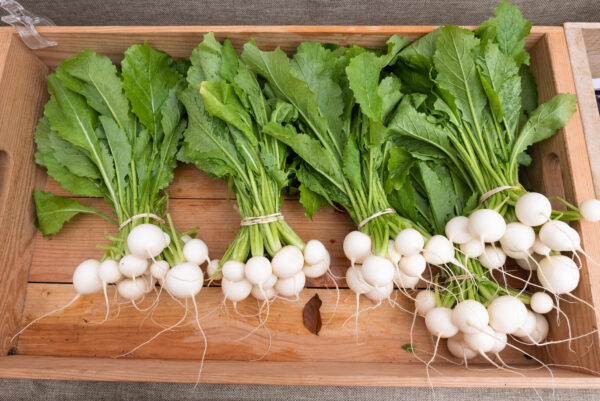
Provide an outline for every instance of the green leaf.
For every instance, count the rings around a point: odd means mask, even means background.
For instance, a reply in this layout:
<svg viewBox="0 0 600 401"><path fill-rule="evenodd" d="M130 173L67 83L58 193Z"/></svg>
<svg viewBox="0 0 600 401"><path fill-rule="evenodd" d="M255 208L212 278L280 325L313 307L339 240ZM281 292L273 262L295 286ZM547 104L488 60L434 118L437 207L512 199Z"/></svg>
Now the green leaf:
<svg viewBox="0 0 600 401"><path fill-rule="evenodd" d="M299 189L300 193L300 197L299 202L304 206L305 210L305 214L308 218L312 219L314 213L318 210L324 205L328 203L324 197L309 189L304 184L300 184Z"/></svg>
<svg viewBox="0 0 600 401"><path fill-rule="evenodd" d="M332 159L327 150L316 140L305 134L299 134L292 125L282 125L271 122L264 127L264 132L283 142L294 150L294 152L321 174L325 176L331 183L341 188L343 180L343 175L336 160Z"/></svg>
<svg viewBox="0 0 600 401"><path fill-rule="evenodd" d="M215 39L213 31L204 35L204 39L192 52L190 59L192 66L188 71L187 79L191 87L195 87L202 82L207 80L212 81L221 80L221 55L222 45Z"/></svg>
<svg viewBox="0 0 600 401"><path fill-rule="evenodd" d="M521 78L519 75L519 70L513 59L509 56L502 53L496 44L488 43L483 50L479 48L474 52L481 77L481 82L485 91L493 114L497 122L504 121L507 130L510 136L514 138L516 130L521 107Z"/></svg>
<svg viewBox="0 0 600 401"><path fill-rule="evenodd" d="M375 54L368 52L359 55L353 58L346 69L350 87L358 104L360 104L361 111L368 116L371 120L380 122L382 120L383 102L381 97L378 93L380 71L381 71L379 59Z"/></svg>
<svg viewBox="0 0 600 401"><path fill-rule="evenodd" d="M531 27L531 22L523 18L523 16L517 5L509 3L503 0L494 10L496 17L490 19L485 22L476 30L476 34L486 40L492 40L496 42L503 54L511 55L519 67L523 64L529 64L529 55L524 49L524 38L530 33Z"/></svg>
<svg viewBox="0 0 600 401"><path fill-rule="evenodd" d="M100 186L100 181L80 176L74 174L66 167L55 159L55 151L52 145L52 136L60 140L56 132L51 131L47 117L42 117L38 123L34 136L37 149L35 156L36 163L46 168L49 175L53 178L65 189L76 195L95 197L101 197L105 195ZM69 146L74 147L69 142Z"/></svg>
<svg viewBox="0 0 600 401"><path fill-rule="evenodd" d="M390 153L388 163L388 181L387 181L389 188L388 193L392 190L390 189L398 190L403 186L410 173L410 169L412 168L414 160L410 153L401 147L395 147L390 150Z"/></svg>
<svg viewBox="0 0 600 401"><path fill-rule="evenodd" d="M280 48L270 52L261 52L253 42L245 43L242 59L253 71L267 79L269 86L276 96L293 105L310 128L323 142L327 138L331 139L341 157L341 138L329 132L327 120L320 112L316 96L310 89L307 83L293 75L290 60Z"/></svg>
<svg viewBox="0 0 600 401"><path fill-rule="evenodd" d="M360 156L360 152L355 141L353 136L349 135L347 138L343 153L343 170L344 174L352 186L357 189L362 188Z"/></svg>
<svg viewBox="0 0 600 401"><path fill-rule="evenodd" d="M448 100L453 102L460 111L463 119L471 124L474 129L481 130L486 116L484 112L487 104L487 98L481 83L472 53L473 49L480 43L471 31L454 26L444 26L436 43L436 51L433 57L435 67L438 73L435 79L441 89L452 97Z"/></svg>
<svg viewBox="0 0 600 401"><path fill-rule="evenodd" d="M205 110L202 96L197 88L189 88L180 93L179 97L187 110L188 116L188 126L184 134L185 148L185 155L195 162L198 168L216 177L223 178L236 175L246 170L240 159L236 148L231 139L227 125L219 119L213 117Z"/></svg>
<svg viewBox="0 0 600 401"><path fill-rule="evenodd" d="M341 116L344 109L344 105L341 86L335 81L335 75L336 71L339 67L338 59L333 53L320 43L314 42L304 42L299 46L291 64L293 68L292 73L298 78L305 82L316 97L320 113L327 119L330 129L335 132L340 132L342 124Z"/></svg>
<svg viewBox="0 0 600 401"><path fill-rule="evenodd" d="M454 216L454 207L457 200L453 191L453 183L449 173L445 166L438 164L431 167L425 162L419 162L418 166L423 186L429 202L431 214L434 220L434 226L437 233L443 233L446 224L449 219Z"/></svg>
<svg viewBox="0 0 600 401"><path fill-rule="evenodd" d="M548 101L541 105L535 110L531 114L528 120L520 132L513 145L510 164L512 170L518 161L519 155L527 149L530 145L548 138L554 135L556 131L565 126L576 110L576 97L571 94L558 94Z"/></svg>
<svg viewBox="0 0 600 401"><path fill-rule="evenodd" d="M122 189L126 187L126 178L129 174L129 166L132 156L132 147L127 138L125 133L112 118L101 116L99 118L108 142L109 147L114 160L116 175Z"/></svg>
<svg viewBox="0 0 600 401"><path fill-rule="evenodd" d="M204 81L200 86L200 92L204 101L204 106L211 115L219 118L235 127L244 133L248 141L254 146L259 145L253 130L253 124L251 116L247 113L237 97L232 86L224 81Z"/></svg>
<svg viewBox="0 0 600 401"><path fill-rule="evenodd" d="M399 54L400 59L405 63L422 72L426 72L428 75L433 63L433 59L432 59L436 49L436 42L441 33L441 28L438 28L428 34L418 39L402 50Z"/></svg>
<svg viewBox="0 0 600 401"><path fill-rule="evenodd" d="M406 98L401 103L397 111L392 118L388 126L392 134L406 136L429 144L439 149L449 156L453 155L455 151L446 133L443 128L429 121L426 115L418 112Z"/></svg>
<svg viewBox="0 0 600 401"><path fill-rule="evenodd" d="M383 68L389 65L393 65L396 61L399 56L400 51L406 47L410 42L406 37L402 37L394 34L385 42L388 46L387 54L383 55L380 60L381 66Z"/></svg>
<svg viewBox="0 0 600 401"><path fill-rule="evenodd" d="M101 143L95 130L98 123L97 116L88 106L84 98L66 88L55 75L49 75L47 79L48 89L52 96L46 105L44 112L50 123L51 129L57 132L59 136L74 145L87 151L100 173L110 199L115 205L118 201L117 192L115 186L115 174L113 160L106 148Z"/></svg>
<svg viewBox="0 0 600 401"><path fill-rule="evenodd" d="M404 344L401 348L406 351L410 353L415 353L416 351L415 347L412 344L408 343L406 344Z"/></svg>
<svg viewBox="0 0 600 401"><path fill-rule="evenodd" d="M34 192L34 198L36 209L38 227L42 232L44 236L54 234L60 231L64 224L79 213L98 213L94 208L84 206L76 200L69 198L56 196L50 193L35 189Z"/></svg>
<svg viewBox="0 0 600 401"><path fill-rule="evenodd" d="M221 62L219 71L219 75L229 82L233 82L238 72L239 59L238 55L229 39L226 39L223 43L221 50ZM216 75L213 80L217 79Z"/></svg>
<svg viewBox="0 0 600 401"><path fill-rule="evenodd" d="M67 88L84 96L91 107L100 114L111 117L115 120L117 124L126 134L129 142L133 140L136 128L136 122L129 110L129 102L123 91L123 85L116 68L108 57L98 55L92 50L85 50L72 58L61 62L55 72L58 77Z"/></svg>
<svg viewBox="0 0 600 401"><path fill-rule="evenodd" d="M100 179L102 178L97 167L84 150L76 147L69 142L61 138L54 132L53 135L49 135L48 140L53 151L52 155L54 159L72 173L78 176L93 179Z"/></svg>
<svg viewBox="0 0 600 401"><path fill-rule="evenodd" d="M337 187L328 179L324 177L307 163L302 163L296 172L296 175L301 184L302 184L308 189L319 195L326 200L328 204L335 207L335 202L344 205L349 205L349 200L345 193Z"/></svg>
<svg viewBox="0 0 600 401"><path fill-rule="evenodd" d="M379 84L377 91L378 95L382 100L382 122L385 122L390 114L397 105L400 100L402 96L401 87L401 82L396 76L392 74L383 79Z"/></svg>
<svg viewBox="0 0 600 401"><path fill-rule="evenodd" d="M179 73L171 67L170 58L166 53L153 49L146 43L142 46L133 44L125 53L125 57L122 62L122 69L123 87L131 105L132 110L144 127L148 129L152 137L160 140L161 117L160 110L163 104L169 95L169 91L177 84L180 78Z"/></svg>
<svg viewBox="0 0 600 401"><path fill-rule="evenodd" d="M538 97L537 86L535 80L531 71L527 66L521 66L519 73L521 80L522 93L521 94L521 107L524 112L528 115L538 106Z"/></svg>

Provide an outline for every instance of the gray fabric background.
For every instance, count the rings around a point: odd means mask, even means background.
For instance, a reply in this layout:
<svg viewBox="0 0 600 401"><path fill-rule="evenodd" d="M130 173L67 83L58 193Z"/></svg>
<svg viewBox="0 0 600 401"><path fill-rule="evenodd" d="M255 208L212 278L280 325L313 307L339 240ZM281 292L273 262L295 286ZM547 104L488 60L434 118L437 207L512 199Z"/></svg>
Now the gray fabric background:
<svg viewBox="0 0 600 401"><path fill-rule="evenodd" d="M20 0L21 4L32 11L51 18L59 25L268 25L298 24L303 25L427 25L450 24L476 25L488 17L499 0L299 0L153 0ZM600 21L600 0L516 0L526 17L537 25L560 25L565 22Z"/></svg>
<svg viewBox="0 0 600 401"><path fill-rule="evenodd" d="M20 0L21 4L32 12L49 17L59 25L278 25L286 24L381 25L436 25L446 23L469 25L476 25L491 15L497 1L457 0L328 0L324 1L308 0L291 1L263 0L248 1L236 0L205 1L183 0ZM271 386L203 385L198 386L154 383L117 383L5 380L0 379L0 401L37 400L151 400L155 401L190 400L284 400L292 401L309 400L371 401L376 400L479 400L537 400L537 394L531 389L446 389L396 388ZM536 25L559 25L567 21L600 21L600 0L521 0L516 2L527 17ZM600 400L600 391L584 390L539 390L543 400Z"/></svg>

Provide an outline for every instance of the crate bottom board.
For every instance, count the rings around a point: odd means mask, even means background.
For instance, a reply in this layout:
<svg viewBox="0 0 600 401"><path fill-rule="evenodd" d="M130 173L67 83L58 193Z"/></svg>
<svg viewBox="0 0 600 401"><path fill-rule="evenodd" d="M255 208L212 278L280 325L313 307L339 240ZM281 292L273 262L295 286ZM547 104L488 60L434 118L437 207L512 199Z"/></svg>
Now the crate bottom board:
<svg viewBox="0 0 600 401"><path fill-rule="evenodd" d="M224 306L221 288L207 287L196 297L201 324L208 340L206 360L240 360L291 361L402 362L419 362L419 358L428 360L433 352L434 342L420 317L416 319L411 337L412 315L401 310L412 308L412 301L396 291L398 307L393 309L387 302L373 308L375 304L361 296L361 310L371 308L359 315L357 331L355 327L356 296L348 289L340 289L340 299L336 310L336 291L324 289L305 289L297 302L276 301L270 306L268 324L269 331L263 328L253 331L260 323L257 317L243 317L237 314L230 303ZM128 305L122 305L117 318L115 306L108 322L100 325L93 324L105 318L105 305L102 293L82 297L70 307L38 321L22 333L13 352L22 355L112 358L126 353L154 336L162 329L152 321L148 312L142 313ZM128 356L132 358L192 360L200 360L204 349L204 341L194 319L188 316L185 324L160 336ZM67 304L76 294L70 284L28 284L23 325L41 315ZM167 326L175 324L183 317L184 309L166 294L163 294L153 316L154 321ZM316 293L322 301L321 313L324 326L318 336L312 334L304 327L302 311L304 305ZM536 347L518 345L523 351L507 348L501 356L509 364L529 363L525 353L540 357ZM237 309L241 314L250 315L258 311L256 300L248 299L238 304ZM438 347L439 362L450 357L443 340ZM411 342L417 351L414 355L401 347ZM152 304L152 296L139 305L142 309ZM473 362L485 362L482 358Z"/></svg>
<svg viewBox="0 0 600 401"><path fill-rule="evenodd" d="M14 355L0 358L0 377L11 378L137 382L208 383L290 385L320 385L442 387L549 388L600 388L600 378L555 367L551 376L546 369L528 370L532 365L518 365L523 369L516 373L499 370L490 370L487 365L471 365L469 370L459 369L454 365L443 363L435 365L436 372L431 368L429 380L424 364L419 362L409 363L366 363L330 362L206 361L202 372L198 380L199 361L164 360L150 359L72 358L29 356Z"/></svg>

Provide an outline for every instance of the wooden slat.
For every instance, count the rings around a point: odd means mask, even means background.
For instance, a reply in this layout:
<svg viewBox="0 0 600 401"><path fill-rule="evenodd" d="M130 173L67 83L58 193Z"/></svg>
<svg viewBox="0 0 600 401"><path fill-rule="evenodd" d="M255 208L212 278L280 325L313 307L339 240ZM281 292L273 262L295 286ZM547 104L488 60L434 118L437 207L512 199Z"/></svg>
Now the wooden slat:
<svg viewBox="0 0 600 401"><path fill-rule="evenodd" d="M255 39L258 45L265 49L271 49L277 46L288 52L293 51L300 42L313 40L336 43L343 45L350 44L376 48L385 47L385 42L391 34L403 35L413 40L433 30L435 26L181 26L143 27L99 26L97 27L38 27L39 31L45 38L59 42L57 47L40 49L35 52L42 61L52 68L56 67L59 62L70 57L87 48L93 48L99 53L109 56L114 61L120 61L126 48L135 43L142 43L146 40L153 46L169 53L174 57L189 57L192 50L202 39L204 32L214 32L218 40L229 38L238 50L251 38ZM546 33L560 31L561 27L534 27L526 40L527 49L534 44ZM12 33L11 28L0 28Z"/></svg>
<svg viewBox="0 0 600 401"><path fill-rule="evenodd" d="M592 82L594 76L600 77L600 24L585 24L583 27L579 24L565 23L565 31L577 95L587 146L587 150L591 165L596 194L600 196L600 158L596 156L600 154L600 116ZM584 33L595 33L595 37L585 38ZM597 69L593 76L592 69Z"/></svg>
<svg viewBox="0 0 600 401"><path fill-rule="evenodd" d="M600 388L600 378L555 368L552 377L545 369L525 370L514 373L501 370L488 371L486 367L476 365L468 370L449 364L434 364L436 371L430 369L430 382L427 377L423 363L357 363L335 362L266 362L211 361L206 363L199 381L204 383L255 384L284 385L334 385L363 386L449 387L540 388ZM68 380L195 383L197 379L198 362L148 359L144 360L124 359L44 357L16 355L0 358L0 373L1 377Z"/></svg>
<svg viewBox="0 0 600 401"><path fill-rule="evenodd" d="M507 388L578 388L595 389L600 388L600 378L557 368L553 369L553 377L544 369L525 370L514 373L501 370L484 370L488 367L476 365L469 370L444 363L433 364L437 371L430 369L430 382L427 378L424 365L420 363L357 363L335 362L268 362L210 361L205 364L199 383L210 383L288 385L345 385L349 386L464 387ZM182 361L147 359L143 360L125 359L45 357L16 355L0 358L0 377L38 379L151 382L196 383L199 361Z"/></svg>
<svg viewBox="0 0 600 401"><path fill-rule="evenodd" d="M416 320L412 341L409 334L413 316L386 303L359 315L357 333L354 319L349 319L356 309L356 297L348 290L343 290L336 310L336 292L328 290L306 290L301 293L299 302L274 301L271 305L267 322L272 338L272 344L268 354L269 338L266 329L260 329L242 341L238 341L259 324L259 319L238 316L230 303L221 308L223 298L220 288L204 288L196 298L202 327L208 339L207 360L253 360L264 356L265 361L341 361L364 362L419 362L415 355L402 349L403 344L412 343L421 358L429 359L433 350L433 343L421 317ZM88 323L101 320L104 316L105 308L102 294L83 297L69 308L39 321L26 330L18 339L17 353L30 355L114 357L130 350L147 340L160 330L146 315L130 306L121 308L118 317L98 326ZM191 318L186 325L163 335L133 353L130 357L137 358L181 359L200 360L204 345L201 334ZM29 284L23 323L68 303L76 293L69 284ZM318 294L323 303L321 310L324 323L331 321L317 336L309 333L302 323L302 307L314 294ZM164 325L175 324L183 315L183 309L165 294L155 312L154 319ZM502 357L508 363L530 363L522 354L536 352L533 347L524 347L522 352L507 348ZM255 314L258 309L255 301L249 299L236 306L241 314ZM396 302L409 311L413 302L400 294ZM440 358L449 356L443 340L438 349ZM360 305L361 309L375 305L370 301L361 297ZM153 299L147 299L140 307L151 305Z"/></svg>
<svg viewBox="0 0 600 401"><path fill-rule="evenodd" d="M0 101L0 168L0 245L0 317L0 355L5 355L9 352L11 345L9 341L20 323L35 232L31 193L36 181L36 170L33 160L34 145L31 134L42 106L46 99L44 77L48 72L48 68L38 60L16 35L0 32Z"/></svg>
<svg viewBox="0 0 600 401"><path fill-rule="evenodd" d="M534 151L534 163L529 169L541 172L541 179L532 181L538 190L550 195L560 195L576 205L587 199L595 197L595 193L580 114L578 110L566 126L557 135L537 145ZM564 32L553 32L548 34L531 50L531 66L538 85L540 102L547 101L557 93L575 93L575 89ZM600 360L597 355L600 345L597 329L600 316L598 312L578 302L569 304L561 303L561 309L569 316L574 336L597 331L587 338L588 347L579 348L582 344L574 346L575 352L571 352L567 343L555 344L545 349L551 361L580 366L596 371L600 371ZM597 268L584 257L579 287L574 291L574 295L594 305L600 305L600 274ZM582 247L593 260L600 260L600 236L597 235L598 227L597 223L582 222L575 225L582 239ZM557 326L553 324L550 331L550 338L565 338L569 335L566 325Z"/></svg>
<svg viewBox="0 0 600 401"><path fill-rule="evenodd" d="M116 228L104 220L92 215L81 215L66 224L61 232L56 235L44 239L38 231L29 278L31 282L71 282L71 276L76 266L86 258L98 258L103 254L102 250L95 248L95 245L105 243L104 233L115 234ZM203 200L183 199L175 199L170 202L170 209L175 223L179 230L185 231L199 226L198 236L208 244L211 258L220 258L236 234L239 227L239 216L233 209L234 201L207 199ZM313 238L321 240L328 248L332 258L332 271L335 276L343 276L348 265L341 246L344 236L355 227L348 216L329 207L325 207L316 213L312 221L305 216L302 205L296 201L285 201L282 209L287 223L306 241ZM82 203L92 206L109 214L111 208L100 199L82 199ZM307 285L333 285L329 279L308 280Z"/></svg>
<svg viewBox="0 0 600 401"><path fill-rule="evenodd" d="M591 69L592 78L600 78L600 23L590 23L588 24L583 24L582 29L584 39L590 67Z"/></svg>

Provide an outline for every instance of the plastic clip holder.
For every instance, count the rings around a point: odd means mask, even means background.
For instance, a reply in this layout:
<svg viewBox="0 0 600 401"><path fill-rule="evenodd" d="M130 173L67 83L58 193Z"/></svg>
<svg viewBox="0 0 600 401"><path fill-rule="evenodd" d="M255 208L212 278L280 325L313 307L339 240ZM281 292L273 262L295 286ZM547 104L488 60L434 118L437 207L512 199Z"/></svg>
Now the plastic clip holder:
<svg viewBox="0 0 600 401"><path fill-rule="evenodd" d="M13 26L25 44L32 49L39 49L52 46L56 46L57 42L47 40L40 35L34 26L51 26L55 25L49 18L37 16L23 8L17 1L9 0L0 0L0 6L10 14L1 17L2 21Z"/></svg>

